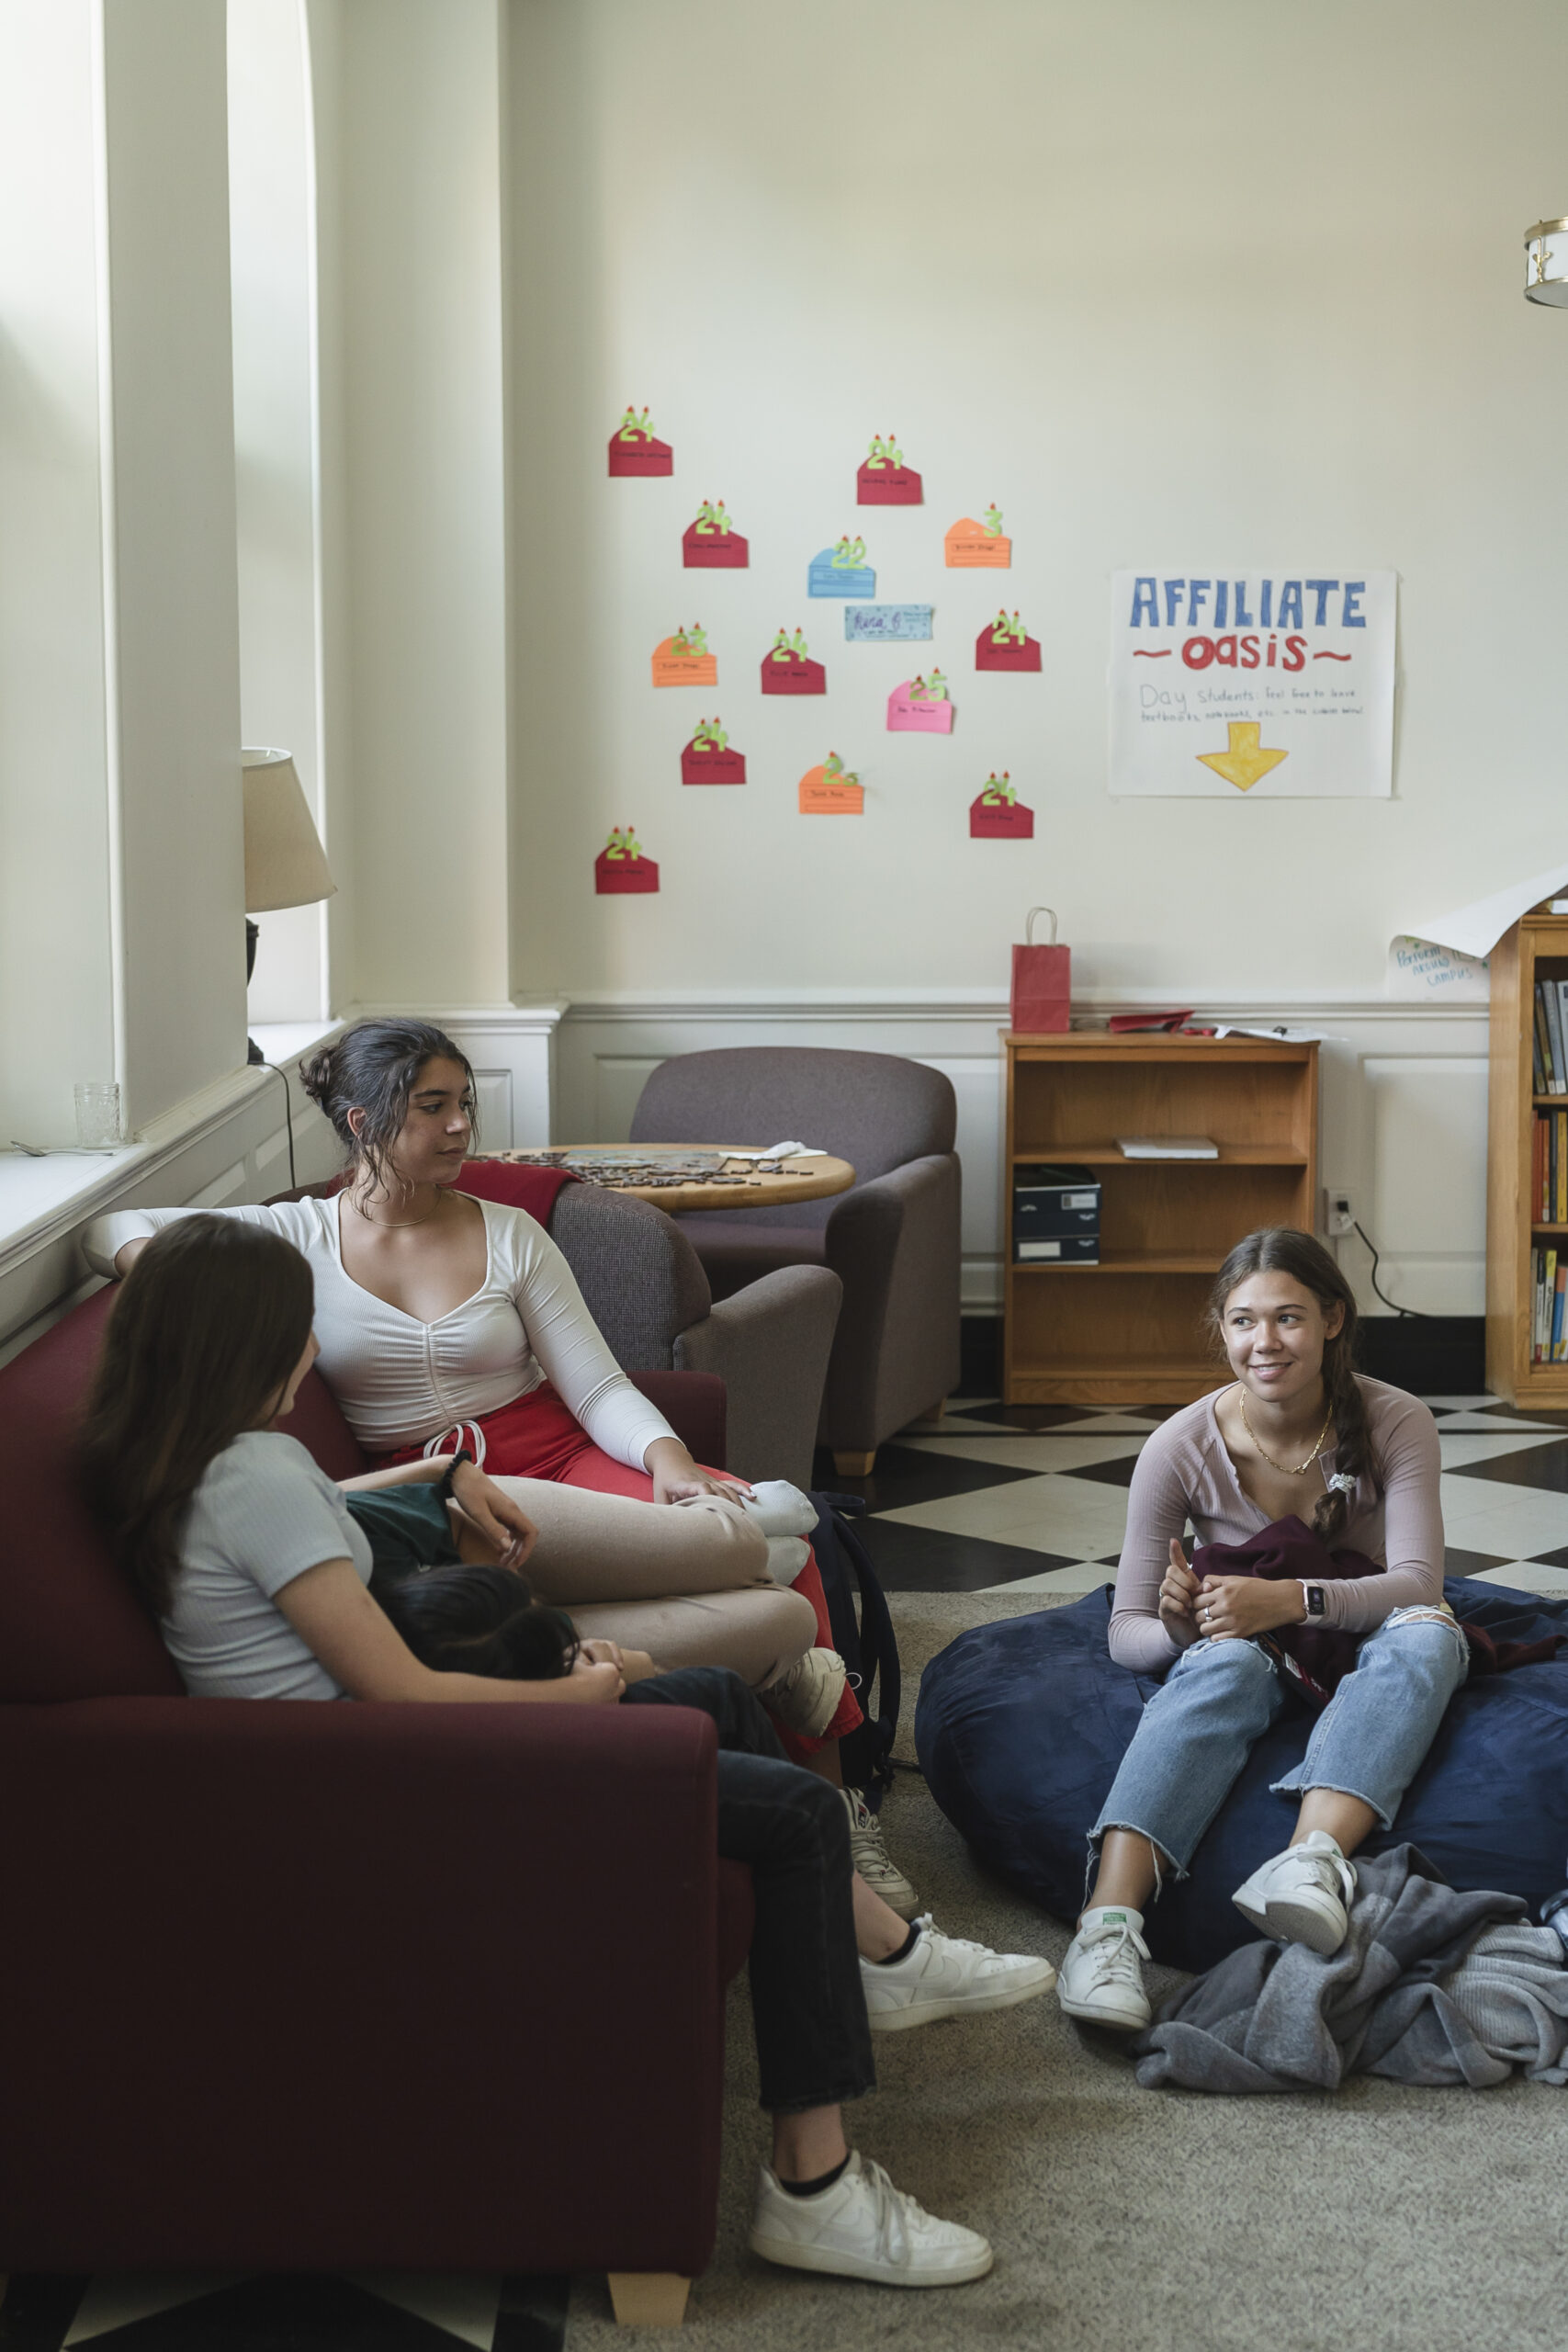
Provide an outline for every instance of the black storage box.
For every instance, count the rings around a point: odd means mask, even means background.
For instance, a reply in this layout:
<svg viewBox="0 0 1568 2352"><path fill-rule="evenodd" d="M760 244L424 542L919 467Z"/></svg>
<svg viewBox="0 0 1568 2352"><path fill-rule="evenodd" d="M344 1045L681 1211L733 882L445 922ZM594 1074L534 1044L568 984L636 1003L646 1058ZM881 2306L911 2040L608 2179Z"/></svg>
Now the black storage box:
<svg viewBox="0 0 1568 2352"><path fill-rule="evenodd" d="M1019 1165L1014 1171L1013 1209L1013 1254L1015 1261L1097 1264L1100 1253L1100 1183L1089 1168L1071 1164Z"/></svg>

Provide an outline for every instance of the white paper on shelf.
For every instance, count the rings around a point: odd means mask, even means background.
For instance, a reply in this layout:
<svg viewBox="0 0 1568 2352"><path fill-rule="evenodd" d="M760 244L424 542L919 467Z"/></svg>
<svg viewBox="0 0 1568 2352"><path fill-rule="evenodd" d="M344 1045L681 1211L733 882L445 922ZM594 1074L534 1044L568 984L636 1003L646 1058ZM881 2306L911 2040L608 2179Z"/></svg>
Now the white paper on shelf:
<svg viewBox="0 0 1568 2352"><path fill-rule="evenodd" d="M1487 956L1506 932L1529 909L1568 887L1568 861L1554 865L1428 923L1411 926L1407 934L1476 958Z"/></svg>
<svg viewBox="0 0 1568 2352"><path fill-rule="evenodd" d="M1325 1042L1333 1034L1308 1027L1301 1027L1283 1024L1232 1023L1216 1025L1214 1032L1216 1039L1231 1036L1249 1036L1289 1043Z"/></svg>
<svg viewBox="0 0 1568 2352"><path fill-rule="evenodd" d="M1135 1159L1213 1159L1218 1158L1218 1148L1213 1139L1205 1136L1118 1136L1118 1147L1125 1158Z"/></svg>

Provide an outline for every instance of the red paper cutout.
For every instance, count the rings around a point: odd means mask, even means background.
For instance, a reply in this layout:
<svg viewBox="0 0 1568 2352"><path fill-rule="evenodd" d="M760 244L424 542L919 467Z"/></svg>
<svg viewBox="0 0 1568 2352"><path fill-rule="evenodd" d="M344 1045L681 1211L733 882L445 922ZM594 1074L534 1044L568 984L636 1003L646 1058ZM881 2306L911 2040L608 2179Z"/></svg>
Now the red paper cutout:
<svg viewBox="0 0 1568 2352"><path fill-rule="evenodd" d="M613 831L605 849L600 853L595 862L595 890L598 895L621 895L658 893L660 865L644 854L632 829L627 828L624 833L618 828Z"/></svg>
<svg viewBox="0 0 1568 2352"><path fill-rule="evenodd" d="M656 438L649 428L646 407L639 417L629 408L609 443L609 477L671 477L673 470L671 446Z"/></svg>
<svg viewBox="0 0 1568 2352"><path fill-rule="evenodd" d="M894 435L888 435L886 444L880 435L874 439L867 461L862 464L857 472L857 503L861 505L915 505L923 502L922 477L904 465Z"/></svg>
<svg viewBox="0 0 1568 2352"><path fill-rule="evenodd" d="M1014 628L1021 628L1016 612L1010 616L999 613L997 622L987 624L981 631L976 645L976 665L977 670L1039 673L1042 668L1041 648L1038 641L1025 634L1021 643L1015 635L1005 636L1000 643L997 641L997 633L1010 619Z"/></svg>
<svg viewBox="0 0 1568 2352"><path fill-rule="evenodd" d="M826 694L826 674L823 663L807 658L807 641L801 629L796 628L793 639L781 628L776 634L774 645L761 664L761 690L764 695L810 695Z"/></svg>
<svg viewBox="0 0 1568 2352"><path fill-rule="evenodd" d="M1029 840L1033 838L1034 811L1021 802L1001 805L988 804L983 791L969 806L970 838L981 839Z"/></svg>
<svg viewBox="0 0 1568 2352"><path fill-rule="evenodd" d="M682 536L682 559L684 569L749 569L749 541L730 527L722 500L716 505L705 499L701 511Z"/></svg>
<svg viewBox="0 0 1568 2352"><path fill-rule="evenodd" d="M728 748L728 739L716 716L710 729L705 719L699 719L697 731L681 753L682 785L743 785L746 781L745 755Z"/></svg>

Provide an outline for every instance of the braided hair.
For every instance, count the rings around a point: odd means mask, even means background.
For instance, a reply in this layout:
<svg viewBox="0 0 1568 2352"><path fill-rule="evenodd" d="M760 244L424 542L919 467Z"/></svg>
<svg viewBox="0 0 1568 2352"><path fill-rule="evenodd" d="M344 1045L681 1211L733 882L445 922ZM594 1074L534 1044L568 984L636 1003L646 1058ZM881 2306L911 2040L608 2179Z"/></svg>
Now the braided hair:
<svg viewBox="0 0 1568 2352"><path fill-rule="evenodd" d="M1310 1292L1326 1316L1337 1305L1343 1310L1339 1329L1325 1342L1322 1363L1325 1396L1334 1421L1336 1472L1358 1483L1368 1475L1381 1486L1381 1469L1374 1454L1367 1408L1353 1365L1359 1313L1353 1293L1331 1254L1313 1236L1291 1227L1264 1227L1245 1236L1226 1256L1211 1292L1205 1320L1213 1338L1223 1347L1224 1306L1237 1287L1254 1274L1275 1272L1286 1275ZM1341 1542L1349 1515L1351 1495L1338 1488L1327 1490L1316 1505L1311 1522L1313 1532L1329 1548Z"/></svg>

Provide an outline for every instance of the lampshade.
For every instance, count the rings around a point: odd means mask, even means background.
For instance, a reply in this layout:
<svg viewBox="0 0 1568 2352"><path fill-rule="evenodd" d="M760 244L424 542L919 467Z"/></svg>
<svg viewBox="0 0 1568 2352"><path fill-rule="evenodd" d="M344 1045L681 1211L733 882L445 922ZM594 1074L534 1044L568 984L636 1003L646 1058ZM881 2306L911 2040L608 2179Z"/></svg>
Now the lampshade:
<svg viewBox="0 0 1568 2352"><path fill-rule="evenodd" d="M1527 275L1526 298L1535 302L1568 308L1568 218L1540 221L1526 232Z"/></svg>
<svg viewBox="0 0 1568 2352"><path fill-rule="evenodd" d="M313 903L335 894L336 888L289 752L265 748L243 750L245 909L250 914Z"/></svg>

